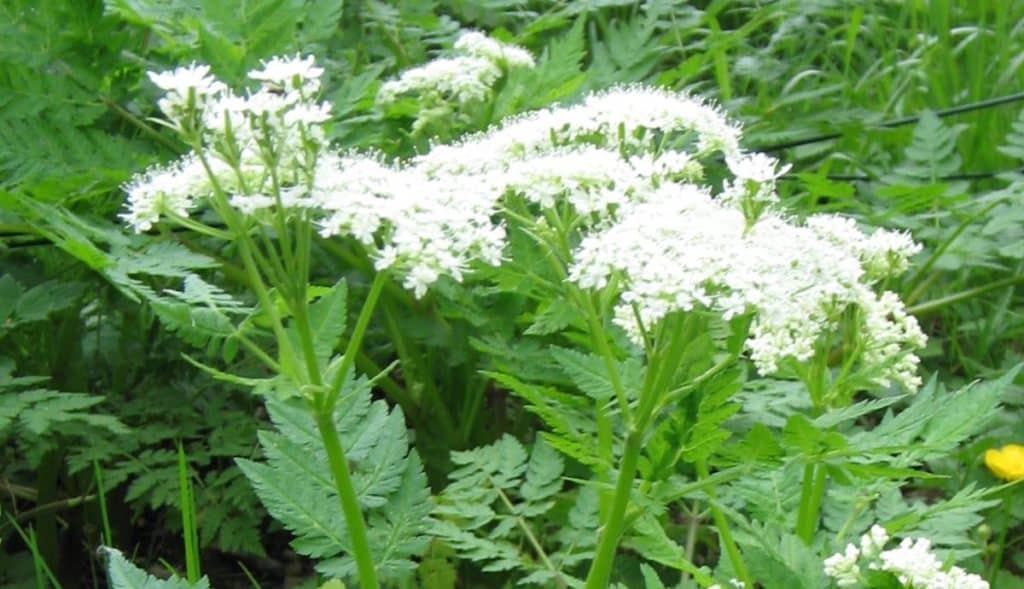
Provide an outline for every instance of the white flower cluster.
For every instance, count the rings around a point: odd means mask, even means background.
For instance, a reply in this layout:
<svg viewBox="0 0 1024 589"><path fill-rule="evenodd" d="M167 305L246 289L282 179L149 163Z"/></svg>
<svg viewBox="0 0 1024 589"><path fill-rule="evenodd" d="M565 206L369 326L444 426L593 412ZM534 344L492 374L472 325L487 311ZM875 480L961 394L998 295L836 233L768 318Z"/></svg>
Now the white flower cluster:
<svg viewBox="0 0 1024 589"><path fill-rule="evenodd" d="M404 71L398 79L387 82L380 87L377 98L380 103L387 104L396 101L400 96L413 93L439 96L461 104L485 99L498 79L503 76L503 69L522 67L532 68L535 64L532 55L526 50L518 46L501 43L479 32L470 31L462 34L454 43L454 56L434 59L421 66Z"/></svg>
<svg viewBox="0 0 1024 589"><path fill-rule="evenodd" d="M435 147L417 161L439 172L454 173L478 173L498 167L512 160L523 160L562 149L591 144L619 154L625 149L648 158L654 154L678 162L680 157L693 166L700 160L717 153L739 158L740 128L730 123L718 109L696 98L642 86L627 86L589 95L578 105L546 108L507 120L491 131L472 136L457 144ZM656 140L666 135L683 135L691 139L692 151L657 151Z"/></svg>
<svg viewBox="0 0 1024 589"><path fill-rule="evenodd" d="M861 360L874 382L917 388L915 348L924 346L923 334L894 293L875 294L875 287L884 277L903 271L918 248L906 234L880 231L865 235L850 219L819 215L799 225L775 210L775 181L788 170L774 159L740 150L740 130L715 107L690 96L637 86L617 88L585 97L579 104L547 108L506 121L492 129L404 161L388 162L375 154L334 152L327 146L321 126L329 118L329 106L315 101L321 71L310 58L274 59L249 75L264 87L240 96L209 76L204 65L151 76L169 95L164 110L175 128L200 136L198 151L173 164L148 171L129 183L127 222L138 230L147 230L163 215L185 216L215 193L241 213L258 216L282 206L290 217L297 210L317 224L321 236L350 236L366 245L379 269L392 269L404 276L405 285L420 297L443 275L459 280L474 263L500 264L505 241L503 214L512 197L522 200L535 221L552 208L575 216L570 280L585 288L603 288L613 280L621 290L615 321L640 342L638 317L649 328L673 311L710 310L727 318L752 312L752 331L746 345L759 370L771 374L784 359L808 360L842 315L854 308L861 320ZM525 62L526 55L472 32L456 44L469 58ZM701 184L706 163L722 154L732 174L718 191Z"/></svg>
<svg viewBox="0 0 1024 589"><path fill-rule="evenodd" d="M893 381L913 391L921 384L916 372L918 358L907 349L924 347L924 338L915 319L907 314L897 295L887 292L877 296L864 261L878 258L893 259L907 253L908 249L878 251L876 247L888 247L889 241L866 236L854 228L842 243L822 236L812 222L802 227L775 213L765 213L752 225L742 211L694 184L665 184L620 210L617 221L583 238L569 277L583 288L602 288L616 275L623 290L615 320L639 343L645 326L649 329L670 312L708 309L728 318L754 311L751 335L745 344L760 372L774 373L784 358L802 361L812 357L822 335L832 329L845 310L852 306L862 311L862 363L873 381L885 387Z"/></svg>
<svg viewBox="0 0 1024 589"><path fill-rule="evenodd" d="M288 59L275 58L248 75L262 84L259 90L240 96L210 76L208 66L193 65L164 73L150 73L150 79L167 93L158 104L168 118L168 124L200 147L170 165L153 167L124 186L128 196L128 211L121 217L137 231L148 231L163 213L184 216L201 200L219 191L229 197L232 206L247 214L270 208L279 202L285 207L311 207L315 203L307 189L308 173L324 141L321 125L330 118L330 106L314 101L323 69L314 66L313 57Z"/></svg>
<svg viewBox="0 0 1024 589"><path fill-rule="evenodd" d="M550 108L516 119L492 131L472 136L455 145L441 145L409 161L387 165L376 158L357 154L342 157L324 176L333 179L321 190L318 170L314 192L325 195L318 205L328 214L321 222L321 235L352 235L372 247L377 243L377 268L395 268L405 275L405 286L420 296L442 275L460 279L473 261L499 264L505 240L504 225L498 220L504 196L518 195L543 209L567 201L579 215L592 215L596 222L610 222L614 210L645 198L658 185L699 179L704 171L698 160L686 152L668 151L654 154L642 139L660 133L685 132L708 153L723 147L738 152L738 133L717 110L694 99L650 89L622 88L591 96L578 106ZM632 140L620 141L621 130L626 129ZM626 156L621 149L625 143L632 148Z"/></svg>
<svg viewBox="0 0 1024 589"><path fill-rule="evenodd" d="M824 561L825 574L834 579L839 587L853 587L862 582L861 567L891 573L907 589L988 589L989 584L977 575L969 573L955 566L946 570L932 551L930 541L923 538L905 538L897 548L882 550L889 539L888 533L880 526L876 525L861 538L859 547L851 543L842 551L831 556Z"/></svg>

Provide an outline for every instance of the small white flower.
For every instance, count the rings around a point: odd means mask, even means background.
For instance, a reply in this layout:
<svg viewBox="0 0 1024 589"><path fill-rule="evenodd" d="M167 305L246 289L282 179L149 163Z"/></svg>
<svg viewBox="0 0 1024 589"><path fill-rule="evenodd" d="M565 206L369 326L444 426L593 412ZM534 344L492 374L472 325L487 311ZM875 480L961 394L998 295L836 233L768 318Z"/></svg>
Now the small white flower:
<svg viewBox="0 0 1024 589"><path fill-rule="evenodd" d="M837 585L844 587L856 585L860 580L860 569L862 565L872 570L882 571L894 575L901 585L910 589L989 589L988 583L978 575L969 573L955 566L945 570L940 561L932 551L931 542L924 538L904 538L896 549L882 550L889 537L882 526L874 525L869 532L861 537L860 549L849 543L844 552L836 553L824 561L825 573L836 580Z"/></svg>
<svg viewBox="0 0 1024 589"><path fill-rule="evenodd" d="M845 551L835 553L824 561L824 571L826 575L836 580L836 584L841 587L848 587L856 585L860 579L859 561L860 554L856 546L852 544L847 544Z"/></svg>
<svg viewBox="0 0 1024 589"><path fill-rule="evenodd" d="M209 66L193 63L188 66L182 66L166 72L149 72L148 76L152 82L166 92L183 96L187 95L193 89L198 96L209 96L225 90L225 85L209 75L210 70Z"/></svg>
<svg viewBox="0 0 1024 589"><path fill-rule="evenodd" d="M501 70L494 62L488 59L474 56L459 56L457 57L436 59L422 66L403 72L399 79L387 82L381 86L378 95L378 100L383 103L394 102L400 95L412 93L433 93L460 104L483 100L489 95L492 86L501 76Z"/></svg>
<svg viewBox="0 0 1024 589"><path fill-rule="evenodd" d="M205 104L226 90L226 86L217 80L209 74L209 66L194 63L165 72L148 72L148 76L153 83L165 91L165 96L158 101L158 105L165 115L175 122L179 122L189 109L194 107L201 110ZM190 100L195 100L190 105Z"/></svg>
<svg viewBox="0 0 1024 589"><path fill-rule="evenodd" d="M319 89L319 80L324 70L319 67L315 66L315 58L311 56L302 57L296 56L291 58L281 57L275 57L268 61L263 61L263 69L251 71L248 77L285 90L301 91L308 94L314 92Z"/></svg>
<svg viewBox="0 0 1024 589"><path fill-rule="evenodd" d="M483 100L490 96L491 89L503 73L502 68L531 67L535 65L532 55L521 47L502 43L478 32L472 31L461 34L454 44L454 56L434 59L422 65L402 72L398 79L386 82L379 89L377 99L382 104L394 103L400 96L415 93L434 96L460 104Z"/></svg>
<svg viewBox="0 0 1024 589"><path fill-rule="evenodd" d="M738 180L755 182L759 184L771 182L786 174L793 166L789 165L778 168L778 160L761 153L748 153L726 158L728 167Z"/></svg>
<svg viewBox="0 0 1024 589"><path fill-rule="evenodd" d="M882 549L889 540L889 536L886 530L881 525L874 524L866 534L862 535L860 542L860 552L864 557L869 559L873 558L880 553Z"/></svg>
<svg viewBox="0 0 1024 589"><path fill-rule="evenodd" d="M123 187L128 197L128 210L119 216L137 232L148 231L159 219L162 214L172 213L186 218L197 200L210 194L213 189L208 177L198 158L191 155L165 166L157 165L136 176Z"/></svg>
<svg viewBox="0 0 1024 589"><path fill-rule="evenodd" d="M514 45L502 43L476 31L469 31L461 34L454 44L454 48L458 51L468 55L485 58L493 62L512 67L526 67L531 68L536 65L533 56L524 48Z"/></svg>

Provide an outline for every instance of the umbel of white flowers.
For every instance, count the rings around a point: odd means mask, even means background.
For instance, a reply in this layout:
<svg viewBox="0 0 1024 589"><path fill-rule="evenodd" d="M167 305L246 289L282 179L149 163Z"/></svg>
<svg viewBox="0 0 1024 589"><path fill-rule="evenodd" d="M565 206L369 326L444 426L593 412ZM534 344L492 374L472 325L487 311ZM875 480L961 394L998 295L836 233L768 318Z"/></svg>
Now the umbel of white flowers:
<svg viewBox="0 0 1024 589"><path fill-rule="evenodd" d="M176 162L145 171L127 185L128 209L122 216L136 231L146 231L164 215L181 219L204 207L217 189L238 212L261 221L278 211L316 223L321 236L358 239L373 254L377 269L394 271L419 298L443 275L458 281L476 264L500 265L505 245L504 204L511 198L525 199L540 220L548 207L571 208L581 238L567 270L570 281L585 289L617 288L616 322L637 341L669 312L696 309L710 310L726 318L751 312L753 321L747 348L761 373L774 373L784 359L808 360L820 338L852 311L860 320L861 361L871 380L885 387L894 382L912 391L918 386L916 349L924 346L924 335L894 292L875 293L882 279L902 272L919 248L906 234L880 230L867 234L846 218L822 214L798 223L778 208L775 181L786 172L772 157L740 150L740 130L716 108L694 97L641 86L620 87L589 95L577 104L547 108L507 120L491 129L404 161L389 162L375 153L337 152L327 142L322 127L330 117L330 106L316 101L321 71L310 58L274 59L250 75L262 88L239 95L209 75L207 66L193 65L150 77L167 95L159 103L171 126L200 138L195 150ZM475 53L525 61L524 57L484 38L470 37ZM702 183L705 168L723 155L730 175L717 190Z"/></svg>
<svg viewBox="0 0 1024 589"><path fill-rule="evenodd" d="M955 566L945 567L932 551L930 540L923 538L906 538L895 548L883 550L890 537L883 527L875 525L861 537L859 545L848 544L843 551L835 553L824 561L825 574L834 579L839 587L852 587L864 583L863 568L892 573L903 586L912 589L989 589L989 584L979 576Z"/></svg>
<svg viewBox="0 0 1024 589"><path fill-rule="evenodd" d="M391 103L403 95L415 93L436 95L462 104L485 99L505 69L524 67L531 68L535 63L532 55L523 48L499 42L477 31L467 31L454 42L454 56L435 59L421 66L407 70L397 79L384 83L378 91L377 100L381 103Z"/></svg>

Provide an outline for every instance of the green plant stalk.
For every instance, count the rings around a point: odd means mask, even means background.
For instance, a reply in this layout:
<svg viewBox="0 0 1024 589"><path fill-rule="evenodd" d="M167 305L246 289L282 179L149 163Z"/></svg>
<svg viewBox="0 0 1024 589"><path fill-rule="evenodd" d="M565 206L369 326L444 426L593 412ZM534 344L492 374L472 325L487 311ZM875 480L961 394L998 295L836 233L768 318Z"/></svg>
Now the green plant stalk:
<svg viewBox="0 0 1024 589"><path fill-rule="evenodd" d="M999 572L1007 543L1008 531L1010 527L1010 521L1012 518L1012 502L1014 494L1012 490L1003 501L1004 519L998 542L999 544L998 549L992 561L988 571L987 580L994 586Z"/></svg>
<svg viewBox="0 0 1024 589"><path fill-rule="evenodd" d="M199 579L201 574L200 569L198 535L196 520L195 504L191 484L189 480L187 461L183 446L179 440L177 444L178 462L178 474L183 538L186 563L186 577L189 583L196 583Z"/></svg>
<svg viewBox="0 0 1024 589"><path fill-rule="evenodd" d="M352 554L356 562L360 587L364 589L378 589L379 585L367 534L366 526L349 471L348 463L339 439L339 433L333 420L333 408L315 410L316 422L327 453L328 461L348 528L349 537L352 543Z"/></svg>
<svg viewBox="0 0 1024 589"><path fill-rule="evenodd" d="M585 586L586 589L605 589L609 583L616 550L625 527L625 514L628 504L642 444L643 433L634 429L627 436L625 449L616 484L612 506L605 525L601 533L594 560L588 573Z"/></svg>
<svg viewBox="0 0 1024 589"><path fill-rule="evenodd" d="M969 289L943 297L912 306L907 308L907 312L912 315L919 316L937 311L949 305L961 302L987 293L996 290L1015 285L1024 281L1024 275L1015 275L1008 278L997 280L981 286Z"/></svg>
<svg viewBox="0 0 1024 589"><path fill-rule="evenodd" d="M636 414L636 420L629 427L611 506L603 525L595 555L586 579L586 589L605 589L609 583L616 550L627 523L625 516L628 506L645 434L661 393L665 388L665 382L670 378L677 366L675 362L682 352L686 338L686 330L679 326L671 332L667 348L662 352L657 351L649 363ZM613 358L609 358L609 371L614 367Z"/></svg>
<svg viewBox="0 0 1024 589"><path fill-rule="evenodd" d="M556 583L561 589L567 589L567 585L560 571L551 561L546 552L541 545L530 527L521 515L517 515L516 520L518 526L527 538L529 542L546 568L554 574ZM501 489L500 485L496 485L492 479L491 484L498 493L499 497L507 509L512 513L516 513L515 508L507 496Z"/></svg>
<svg viewBox="0 0 1024 589"><path fill-rule="evenodd" d="M709 498L709 506L717 531L726 551L728 557L739 580L743 582L744 587L754 587L737 545L733 537L727 520L717 503L713 485L705 491ZM708 479L709 473L705 460L698 460L695 465L699 480Z"/></svg>
<svg viewBox="0 0 1024 589"><path fill-rule="evenodd" d="M347 458L339 439L339 433L334 422L334 411L336 396L332 396L333 389L325 390L319 364L316 356L315 345L309 320L304 281L303 286L292 302L295 323L309 380L315 391L312 397L312 405L318 429L326 451L329 465L347 525L352 548L352 555L356 562L360 587L367 589L377 589L379 585L362 512L352 480ZM352 366L385 280L383 273L377 273L370 294L363 306L339 369L339 389L344 375ZM298 273L307 271L306 262L302 258L298 262ZM299 258L308 257L308 250L302 250Z"/></svg>
<svg viewBox="0 0 1024 589"><path fill-rule="evenodd" d="M292 310L296 329L298 333L309 384L313 385L315 390L314 397L319 397L322 393L322 382L320 367L316 355L314 337L313 339L308 312L305 288L293 299Z"/></svg>
<svg viewBox="0 0 1024 589"><path fill-rule="evenodd" d="M352 336L349 340L340 365L328 389L323 404L331 413L341 390L346 375L353 365L360 347L374 309L387 282L386 272L378 272L375 276L356 322Z"/></svg>
<svg viewBox="0 0 1024 589"><path fill-rule="evenodd" d="M397 320L392 307L385 301L382 308L389 339L391 339L403 367L403 373L407 387L413 378L421 385L423 394L416 399L416 404L421 411L428 407L433 409L446 438L450 440L456 427L449 411L432 379L430 374L421 374L420 366L412 360L413 355L410 351L409 343ZM429 402L424 402L423 396L426 396Z"/></svg>
<svg viewBox="0 0 1024 589"><path fill-rule="evenodd" d="M114 546L114 536L111 532L111 520L106 511L106 491L103 485L103 472L100 470L98 461L92 460L92 469L93 475L96 479L96 493L99 497L99 517L103 525L103 545L108 546Z"/></svg>
<svg viewBox="0 0 1024 589"><path fill-rule="evenodd" d="M823 465L807 464L804 469L798 518L796 531L798 536L805 544L810 545L817 527L826 479L826 470Z"/></svg>
<svg viewBox="0 0 1024 589"><path fill-rule="evenodd" d="M586 293L577 291L585 309L591 338L600 353L605 366L624 420L627 425L631 423L632 418L628 402L617 367L617 363L608 341L605 337L599 314L590 296Z"/></svg>
<svg viewBox="0 0 1024 589"><path fill-rule="evenodd" d="M32 555L34 568L36 573L35 577L37 589L50 589L47 585L46 580L48 579L53 589L61 589L61 585L46 562L39 550L34 530L30 527L27 533L12 517L8 515L8 519L24 543L29 549Z"/></svg>

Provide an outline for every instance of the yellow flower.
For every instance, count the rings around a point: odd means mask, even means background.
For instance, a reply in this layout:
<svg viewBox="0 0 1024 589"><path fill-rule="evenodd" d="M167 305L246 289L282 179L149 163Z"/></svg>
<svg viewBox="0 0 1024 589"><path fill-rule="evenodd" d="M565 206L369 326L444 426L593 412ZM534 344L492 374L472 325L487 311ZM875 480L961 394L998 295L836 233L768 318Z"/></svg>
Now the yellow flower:
<svg viewBox="0 0 1024 589"><path fill-rule="evenodd" d="M1005 480L1010 481L1024 479L1024 446L1016 444L1008 444L998 450L994 449L990 449L985 452L984 459L986 465L994 475Z"/></svg>

